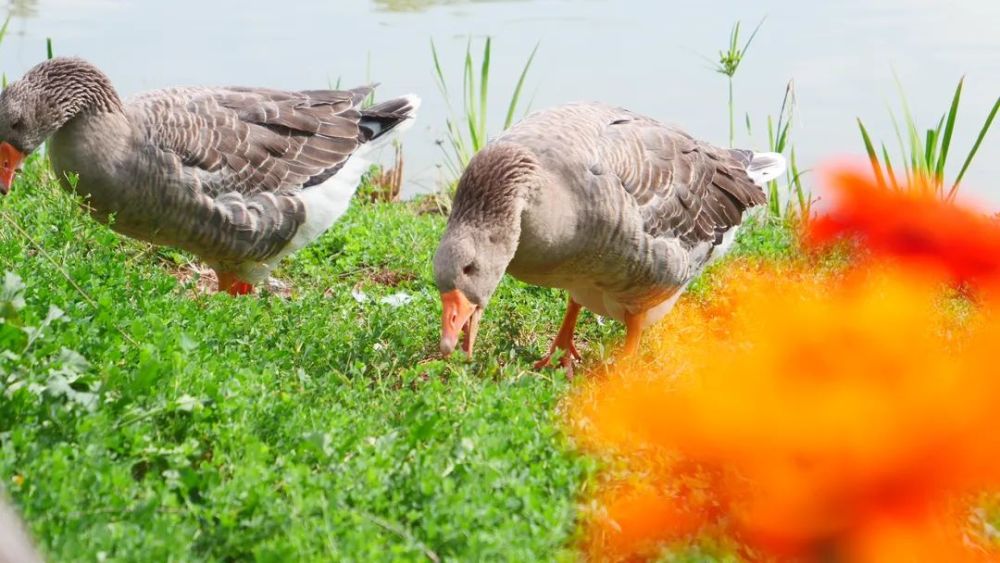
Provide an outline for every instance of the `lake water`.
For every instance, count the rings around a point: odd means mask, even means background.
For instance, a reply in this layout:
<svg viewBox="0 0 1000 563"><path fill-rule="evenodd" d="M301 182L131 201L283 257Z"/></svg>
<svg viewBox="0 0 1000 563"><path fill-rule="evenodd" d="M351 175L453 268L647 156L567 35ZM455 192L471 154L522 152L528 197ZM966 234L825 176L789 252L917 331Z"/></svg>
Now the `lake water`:
<svg viewBox="0 0 1000 563"><path fill-rule="evenodd" d="M786 82L794 78L798 101L794 136L802 168L813 167L828 157L862 153L855 118L862 117L877 136L896 146L886 104L898 106L893 71L905 86L914 113L922 124L935 123L948 105L955 84L964 73L968 78L953 160L963 158L992 102L1000 95L1000 0L839 0L833 3L784 0L683 2L671 0L334 0L323 1L275 0L15 0L7 4L15 18L0 50L0 68L13 78L45 57L45 37L53 37L56 54L87 57L110 75L123 95L171 85L234 84L301 89L379 81L381 98L414 91L425 99L419 122L405 137L407 193L430 190L440 185L441 141L448 109L435 84L429 41L435 40L453 88L459 89L466 41L494 37L492 123L499 124L521 65L537 42L541 47L526 87L533 109L580 99L609 101L683 126L694 135L721 144L727 143L726 83L707 63L727 41L730 25L740 19L747 28L768 17L736 79L740 146L765 149L764 119L778 112ZM966 182L967 193L1000 208L1000 126L989 138ZM749 137L743 125L747 113L756 128Z"/></svg>

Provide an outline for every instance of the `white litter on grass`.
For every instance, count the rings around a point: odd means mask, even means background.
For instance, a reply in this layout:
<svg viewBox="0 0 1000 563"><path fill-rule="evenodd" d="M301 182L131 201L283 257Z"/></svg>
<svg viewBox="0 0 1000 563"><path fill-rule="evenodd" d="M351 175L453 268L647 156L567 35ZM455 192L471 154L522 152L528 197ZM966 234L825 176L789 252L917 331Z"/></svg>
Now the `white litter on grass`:
<svg viewBox="0 0 1000 563"><path fill-rule="evenodd" d="M404 292L397 293L383 297L377 301L381 304L388 305L394 308L398 308L406 305L410 303L414 300L413 296ZM353 288L351 294L357 303L362 304L369 302L371 298L359 288Z"/></svg>
<svg viewBox="0 0 1000 563"><path fill-rule="evenodd" d="M399 293L384 297L380 301L380 303L388 305L394 308L398 308L406 305L413 301L414 297L404 292L397 292Z"/></svg>

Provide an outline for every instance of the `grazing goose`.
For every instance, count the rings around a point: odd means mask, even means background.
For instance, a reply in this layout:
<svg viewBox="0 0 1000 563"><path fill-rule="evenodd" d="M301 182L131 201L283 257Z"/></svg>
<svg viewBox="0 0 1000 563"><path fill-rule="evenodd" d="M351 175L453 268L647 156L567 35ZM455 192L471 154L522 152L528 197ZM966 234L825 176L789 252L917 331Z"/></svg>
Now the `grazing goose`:
<svg viewBox="0 0 1000 563"><path fill-rule="evenodd" d="M4 495L0 492L0 563L39 563L43 561L35 549L24 526L13 509L5 501Z"/></svg>
<svg viewBox="0 0 1000 563"><path fill-rule="evenodd" d="M579 357L572 338L581 307L625 323L627 328L626 353L636 352L642 330L666 315L684 289L712 259L722 255L732 243L745 211L766 201L761 185L785 171L782 155L718 148L694 139L681 131L630 111L598 103L580 103L534 113L494 140L471 160L459 183L447 228L434 259L434 271L443 306L441 352L452 353L464 328L463 350L471 355L480 318L504 272L531 284L567 289L570 297L564 321L548 355L535 365L538 370L548 364L556 348L564 351L561 362L572 376L572 360Z"/></svg>
<svg viewBox="0 0 1000 563"><path fill-rule="evenodd" d="M0 193L7 194L22 159L50 137L50 160L64 187L80 194L94 217L122 234L154 243L182 248L199 256L218 272L219 290L241 295L252 291L254 284L265 280L279 260L317 238L344 213L368 164L369 153L411 122L420 103L415 96L396 98L363 110L361 103L373 91L370 86L347 91L317 90L293 92L254 88L179 88L148 92L123 104L108 78L92 64L76 58L57 58L39 64L0 93Z"/></svg>

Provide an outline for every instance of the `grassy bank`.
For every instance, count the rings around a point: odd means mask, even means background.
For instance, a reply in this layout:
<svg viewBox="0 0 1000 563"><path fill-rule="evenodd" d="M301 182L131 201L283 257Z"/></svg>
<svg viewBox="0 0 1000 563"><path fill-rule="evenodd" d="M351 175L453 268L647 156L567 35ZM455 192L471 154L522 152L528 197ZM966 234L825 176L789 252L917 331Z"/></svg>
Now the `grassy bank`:
<svg viewBox="0 0 1000 563"><path fill-rule="evenodd" d="M198 292L195 279L180 283L174 273L185 268L182 255L125 239L84 216L37 159L1 204L0 270L8 274L0 303L0 391L0 476L48 555L54 560L287 559L483 559L537 560L570 558L577 526L575 509L594 464L575 454L560 431L559 402L570 386L560 371L533 372L530 363L544 352L559 323L565 298L560 293L505 280L486 315L476 361L436 359L439 308L429 262L445 217L418 213L418 205L357 203L325 238L287 262L277 275L291 286L291 297L270 294L240 299ZM613 322L599 324L586 312L579 331L588 363L599 361L621 342L622 328ZM744 238L744 247L779 254L790 239L773 228ZM414 300L398 308L380 299L402 292Z"/></svg>

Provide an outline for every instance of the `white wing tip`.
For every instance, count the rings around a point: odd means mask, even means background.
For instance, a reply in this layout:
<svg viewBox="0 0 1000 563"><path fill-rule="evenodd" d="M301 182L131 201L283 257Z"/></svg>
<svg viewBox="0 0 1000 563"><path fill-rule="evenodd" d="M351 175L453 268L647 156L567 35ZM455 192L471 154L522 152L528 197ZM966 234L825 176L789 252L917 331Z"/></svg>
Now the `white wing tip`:
<svg viewBox="0 0 1000 563"><path fill-rule="evenodd" d="M754 153L750 164L747 169L748 174L755 183L762 185L783 175L787 169L787 162L785 158L781 153Z"/></svg>
<svg viewBox="0 0 1000 563"><path fill-rule="evenodd" d="M363 144L358 151L368 151L383 146L393 139L398 138L414 124L416 120L418 111L422 103L421 98L415 94L412 93L401 96L397 96L384 103L387 104L391 102L395 105L401 100L403 104L401 107L397 105L395 111L407 116L399 122L387 132L382 130L380 126L376 129L372 140ZM375 104L376 108L383 104Z"/></svg>
<svg viewBox="0 0 1000 563"><path fill-rule="evenodd" d="M422 104L422 99L417 95L413 93L410 93L399 97L407 101L407 103L410 107L409 115L410 119L416 118L418 110L419 110Z"/></svg>

